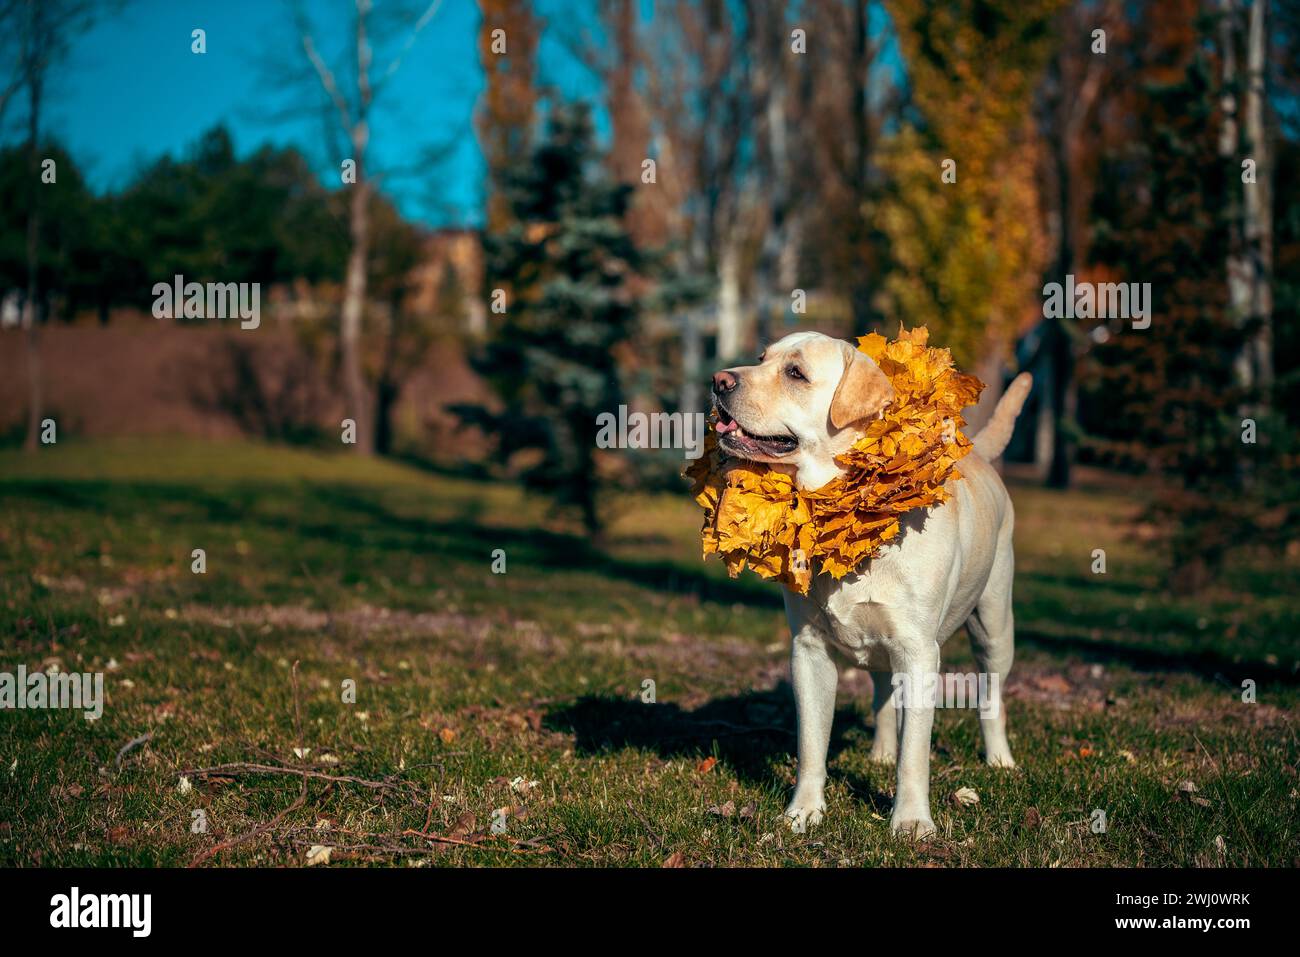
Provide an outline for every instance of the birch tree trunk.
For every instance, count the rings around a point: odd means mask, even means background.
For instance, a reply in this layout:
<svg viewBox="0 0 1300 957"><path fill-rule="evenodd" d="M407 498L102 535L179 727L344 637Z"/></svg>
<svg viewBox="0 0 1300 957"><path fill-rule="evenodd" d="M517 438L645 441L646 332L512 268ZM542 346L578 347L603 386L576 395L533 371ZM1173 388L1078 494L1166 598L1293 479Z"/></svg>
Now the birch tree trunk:
<svg viewBox="0 0 1300 957"><path fill-rule="evenodd" d="M1273 248L1272 212L1272 157L1264 119L1267 40L1266 36L1267 0L1253 0L1249 14L1244 123L1250 156L1256 163L1256 182L1245 185L1243 235L1248 287L1247 296L1249 318L1259 323L1249 342L1250 373L1254 383L1261 391L1261 401L1267 402L1273 378L1272 313L1272 270Z"/></svg>
<svg viewBox="0 0 1300 957"><path fill-rule="evenodd" d="M369 403L361 366L361 333L367 290L367 264L369 240L369 213L370 184L362 174L361 150L357 153L357 181L352 187L350 202L349 227L350 246L345 281L345 292L340 325L340 356L347 415L356 422L356 451L365 456L374 452L373 422L368 413Z"/></svg>
<svg viewBox="0 0 1300 957"><path fill-rule="evenodd" d="M370 70L371 54L365 20L370 9L370 0L356 0L356 45L358 100L357 116L349 132L356 169L350 200L349 223L350 248L345 279L345 290L340 327L340 355L347 413L356 423L356 451L364 456L374 453L374 425L362 370L361 347L362 324L367 296L369 230L369 213L371 185L367 175L365 158L369 137L368 113L371 102Z"/></svg>

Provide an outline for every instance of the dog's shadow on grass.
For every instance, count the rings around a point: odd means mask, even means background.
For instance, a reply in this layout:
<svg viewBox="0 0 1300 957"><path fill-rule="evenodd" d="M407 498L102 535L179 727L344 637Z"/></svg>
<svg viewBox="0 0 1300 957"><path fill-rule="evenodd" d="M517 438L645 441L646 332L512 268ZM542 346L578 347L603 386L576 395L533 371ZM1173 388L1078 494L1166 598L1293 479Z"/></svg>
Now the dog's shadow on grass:
<svg viewBox="0 0 1300 957"><path fill-rule="evenodd" d="M712 754L744 783L787 791L792 787L793 758L796 748L794 700L791 685L784 681L772 688L716 698L690 711L674 703L644 703L638 699L591 695L548 711L542 722L547 729L574 735L576 754L590 756L632 749L651 751L664 759L703 759ZM839 706L835 714L828 755L828 761L847 748L868 748L870 733L864 727L862 715L852 707ZM842 779L857 796L871 804L888 808L891 799L858 775L831 770L830 777Z"/></svg>

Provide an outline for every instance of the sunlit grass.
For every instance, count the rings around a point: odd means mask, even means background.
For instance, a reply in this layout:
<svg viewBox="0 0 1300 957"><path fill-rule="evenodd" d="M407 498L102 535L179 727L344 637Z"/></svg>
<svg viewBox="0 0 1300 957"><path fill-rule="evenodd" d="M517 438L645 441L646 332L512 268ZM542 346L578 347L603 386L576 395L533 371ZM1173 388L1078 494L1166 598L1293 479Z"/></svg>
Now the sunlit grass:
<svg viewBox="0 0 1300 957"><path fill-rule="evenodd" d="M973 715L942 711L936 720L933 801L941 838L917 848L888 836L892 773L865 761L871 737L866 677L845 677L835 735L827 824L807 835L790 835L779 818L795 771L784 623L775 589L699 560L696 511L686 496L650 495L620 501L606 546L595 550L513 486L437 476L396 464L256 444L139 439L0 453L0 671L58 663L64 670L105 671L109 699L100 722L61 711L0 712L0 864L185 864L204 849L271 819L299 796L296 776L180 781L183 770L227 762L295 762L294 747L309 748L308 766L333 774L413 783L380 790L314 778L305 804L271 833L222 852L216 863L302 864L309 844L404 843L416 856L335 854L334 863L657 865L676 853L695 865L1293 865L1297 814L1295 564L1263 561L1235 564L1214 591L1193 599L1168 597L1159 588L1161 561L1131 534L1134 502L1118 490L1058 493L1016 484L1019 658L1009 687L1014 773L983 767ZM499 808L527 808L508 820L505 838L479 838ZM401 831L428 830L470 842L431 847ZM959 635L944 650L956 669L971 661ZM973 787L981 803L962 808L949 801L957 787ZM1091 573L1092 549L1107 549L1107 575ZM1256 678L1258 704L1242 703L1241 679ZM192 549L206 550L207 574L191 573ZM115 761L121 746L148 732L152 740ZM298 732L289 671L299 661ZM207 815L208 833L190 833L195 809ZM492 574L493 550L505 550L506 574ZM356 682L356 704L340 701L344 680ZM655 681L656 704L640 700L645 680ZM1093 831L1096 810L1106 812L1106 832Z"/></svg>

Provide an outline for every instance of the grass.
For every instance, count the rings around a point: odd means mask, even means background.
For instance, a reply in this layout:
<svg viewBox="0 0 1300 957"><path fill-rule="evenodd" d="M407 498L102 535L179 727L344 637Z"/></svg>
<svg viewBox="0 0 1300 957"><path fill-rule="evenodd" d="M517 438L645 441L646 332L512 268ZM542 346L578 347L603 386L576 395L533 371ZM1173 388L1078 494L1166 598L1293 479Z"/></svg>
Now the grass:
<svg viewBox="0 0 1300 957"><path fill-rule="evenodd" d="M795 773L785 626L776 589L698 560L698 514L684 495L626 498L603 548L592 547L511 486L439 477L394 464L250 444L136 440L0 453L0 666L105 672L106 705L99 721L61 710L0 712L0 866L185 865L217 844L275 825L208 858L217 865L300 865L313 845L332 846L331 864L482 865L1131 866L1296 865L1298 563L1263 558L1235 563L1212 593L1178 600L1160 591L1160 557L1131 532L1133 489L1098 487L1062 494L1016 483L1018 660L1007 689L1015 772L983 767L974 714L941 710L935 724L932 796L939 837L920 846L888 835L893 771L870 764L869 678L849 673L841 683L825 825L792 835L780 819ZM184 774L187 770L239 762L290 766L377 784L286 774ZM962 635L943 646L949 669L972 665ZM191 573L192 549L206 550L207 574ZM1106 575L1092 574L1093 548L1106 549ZM1256 681L1257 703L1242 702L1241 680ZM973 788L979 804L954 804L957 788ZM493 574L493 550L504 549L506 573ZM346 680L356 682L356 704L340 700ZM655 682L656 703L641 702L645 680ZM200 810L208 831L191 833Z"/></svg>

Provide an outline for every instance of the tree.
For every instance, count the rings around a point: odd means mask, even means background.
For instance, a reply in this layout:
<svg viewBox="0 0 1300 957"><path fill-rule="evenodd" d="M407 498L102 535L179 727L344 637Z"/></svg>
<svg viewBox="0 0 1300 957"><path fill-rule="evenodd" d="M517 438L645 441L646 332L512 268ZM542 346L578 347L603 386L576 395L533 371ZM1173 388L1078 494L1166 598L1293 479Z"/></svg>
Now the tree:
<svg viewBox="0 0 1300 957"><path fill-rule="evenodd" d="M59 180L39 198L40 210L35 262L36 286L39 291L38 310L43 317L71 319L80 304L94 300L96 288L101 279L101 262L110 255L111 239L103 233L104 204L91 195L71 155L58 144L46 142L41 149L42 157L53 162ZM27 228L40 190L31 189L29 152L25 145L0 150L0 289L22 289L29 280L30 263Z"/></svg>
<svg viewBox="0 0 1300 957"><path fill-rule="evenodd" d="M638 306L627 285L640 260L624 222L631 190L609 180L595 147L591 118L585 106L558 104L553 107L542 142L499 171L495 181L508 228L485 238L486 270L492 284L504 293L505 314L494 318L489 340L471 363L493 388L501 407L458 406L453 409L464 422L476 425L494 439L498 460L517 467L527 487L551 496L559 505L577 507L587 530L594 534L601 528L598 495L601 482L596 459L597 415L617 411L622 395L617 355L633 331Z"/></svg>
<svg viewBox="0 0 1300 957"><path fill-rule="evenodd" d="M1241 169L1248 161L1252 169L1251 177L1239 176L1240 190L1231 195L1230 204L1234 212L1226 267L1230 308L1244 340L1237 354L1236 373L1241 385L1266 397L1273 381L1272 290L1272 144L1265 125L1267 44L1264 36L1269 0L1252 0L1247 11L1242 11L1237 0L1220 0L1219 31L1224 102L1219 151L1231 168ZM1259 409L1243 409L1248 415ZM1244 70L1239 69L1239 62L1244 59Z"/></svg>
<svg viewBox="0 0 1300 957"><path fill-rule="evenodd" d="M343 161L352 164L344 179L349 189L349 248L340 321L340 358L347 414L356 421L356 451L367 456L375 450L374 424L362 367L362 326L367 298L368 258L371 238L370 217L374 178L368 166L372 116L377 94L397 71L407 50L438 9L441 0L434 0L417 13L418 7L389 5L378 15L372 9L372 0L354 0L350 60L336 69L327 64L315 43L313 27L302 4L296 6L296 20L302 50L334 112L347 142L348 154ZM383 69L375 70L374 48L388 49L391 55ZM342 78L350 80L346 90Z"/></svg>
<svg viewBox="0 0 1300 957"><path fill-rule="evenodd" d="M809 76L811 102L801 108L810 129L804 139L813 165L800 189L816 197L816 209L806 211L807 245L819 251L811 268L820 270L819 283L845 298L853 330L861 334L880 325L879 300L889 249L880 221L885 183L880 161L886 125L898 119L898 89L882 66L880 54L889 39L888 18L879 0L822 0L809 4L810 29Z"/></svg>
<svg viewBox="0 0 1300 957"><path fill-rule="evenodd" d="M537 99L535 81L536 59L542 23L535 15L530 0L480 0L482 19L479 36L479 52L486 82L475 120L480 145L485 159L490 190L486 209L486 232L490 235L510 228L508 201L503 190L493 187L508 168L531 148Z"/></svg>
<svg viewBox="0 0 1300 957"><path fill-rule="evenodd" d="M370 269L370 285L377 299L383 303L382 318L383 330L376 359L374 432L376 453L389 455L394 449L395 429L393 413L405 383L424 360L438 328L436 314L419 314L406 307L412 274L421 261L425 248L421 231L403 220L394 205L377 196L372 215L374 237Z"/></svg>
<svg viewBox="0 0 1300 957"><path fill-rule="evenodd" d="M750 29L743 14L721 0L700 3L672 0L655 16L653 33L646 40L646 91L643 101L649 113L658 172L655 189L662 194L669 234L682 237L683 247L676 255L675 271L687 277L707 277L716 286L717 356L721 362L732 362L745 353L753 332L742 304L746 246L755 230L759 184L746 174L747 150L753 149L754 100L750 73L752 48ZM684 351L698 355L701 333L697 323L687 320Z"/></svg>
<svg viewBox="0 0 1300 957"><path fill-rule="evenodd" d="M889 5L906 62L910 101L909 122L888 142L882 162L893 183L880 215L894 261L884 289L893 316L930 327L934 338L951 348L959 362L973 368L989 385L978 408L990 410L1000 394L1001 370L1018 323L1037 298L1044 254L1036 176L1039 148L1029 119L1033 93L1049 53L1050 24L1062 0L967 0L939 5L924 0L890 0Z"/></svg>
<svg viewBox="0 0 1300 957"><path fill-rule="evenodd" d="M1138 331L1112 319L1088 366L1093 410L1091 446L1109 459L1151 472L1161 483L1145 512L1169 548L1169 584L1180 593L1196 592L1210 583L1230 550L1243 544L1279 544L1295 532L1295 441L1278 415L1268 410L1269 382L1240 375L1238 356L1251 345L1254 328L1242 325L1226 267L1240 248L1242 169L1235 151L1234 107L1229 94L1238 90L1234 70L1228 67L1223 36L1192 0L1146 8L1136 24L1138 63L1133 135L1106 152L1100 176L1116 186L1096 195L1093 258L1104 265L1150 282L1155 297L1151 328ZM1247 422L1242 409L1261 410Z"/></svg>
<svg viewBox="0 0 1300 957"><path fill-rule="evenodd" d="M297 149L264 146L241 161L236 155L231 135L222 125L206 131L180 160L164 156L142 170L111 203L119 254L117 286L125 290L122 300L141 302L155 282L179 273L194 281L288 283L301 279L311 282L334 280L343 273L348 251L345 195L328 193Z"/></svg>
<svg viewBox="0 0 1300 957"><path fill-rule="evenodd" d="M0 34L17 37L11 76L5 89L0 92L0 116L12 96L25 92L26 118L26 143L30 197L27 204L26 285L21 322L26 331L29 393L28 426L25 447L30 451L37 447L43 412L44 396L39 341L39 325L42 321L39 269L41 222L41 123L52 70L68 55L75 37L89 28L102 6L90 0L27 0L0 5Z"/></svg>
<svg viewBox="0 0 1300 957"><path fill-rule="evenodd" d="M1065 276L1079 272L1088 243L1086 214L1095 184L1096 130L1086 139L1084 135L1093 116L1108 72L1107 63L1123 54L1095 52L1094 30L1102 29L1110 46L1123 44L1117 0L1069 5L1057 18L1056 30L1062 38L1045 75L1041 128L1049 149L1045 158L1049 231L1054 248L1046 280L1063 283ZM1047 455L1046 485L1056 488L1069 488L1075 452L1078 399L1076 357L1086 339L1068 318L1057 316L1044 320L1041 374L1038 384L1044 399L1040 421L1050 437L1041 451Z"/></svg>

